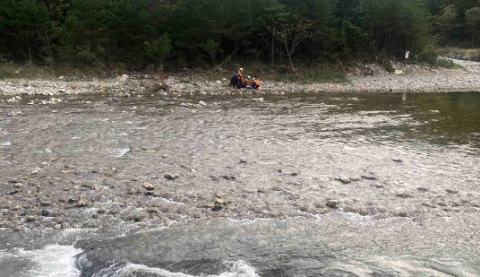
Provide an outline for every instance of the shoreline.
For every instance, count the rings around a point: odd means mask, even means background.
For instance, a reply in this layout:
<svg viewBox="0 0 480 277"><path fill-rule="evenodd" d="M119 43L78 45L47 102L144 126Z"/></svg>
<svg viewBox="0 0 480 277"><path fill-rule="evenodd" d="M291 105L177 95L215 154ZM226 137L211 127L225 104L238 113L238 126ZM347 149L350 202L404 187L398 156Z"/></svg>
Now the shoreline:
<svg viewBox="0 0 480 277"><path fill-rule="evenodd" d="M362 73L362 69L358 69L354 72L348 74L349 81L344 83L317 83L307 84L284 82L261 81L263 89L258 94L285 94L302 92L309 93L405 93L460 92L480 92L480 62L476 62L460 60L453 60L459 68L449 69L425 67L426 66L396 63L395 68L402 74L389 73L377 65L369 65L363 66L371 72L367 75ZM137 94L156 93L163 95L180 96L208 95L213 96L242 95L257 94L253 91L247 90L235 90L228 87L230 81L226 78L212 80L204 76L192 74L184 76L178 75L173 75L163 80L146 75L134 75L130 76L125 74L111 79L101 79L81 80L62 77L58 79L8 79L0 80L0 95L7 96L36 95L52 96L106 93L122 96L129 96Z"/></svg>

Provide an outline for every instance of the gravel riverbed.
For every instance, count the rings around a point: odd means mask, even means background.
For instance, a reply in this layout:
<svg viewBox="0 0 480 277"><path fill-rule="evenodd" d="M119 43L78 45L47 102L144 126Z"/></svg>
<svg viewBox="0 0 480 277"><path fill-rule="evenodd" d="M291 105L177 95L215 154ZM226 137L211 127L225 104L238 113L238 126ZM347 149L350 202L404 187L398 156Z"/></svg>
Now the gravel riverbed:
<svg viewBox="0 0 480 277"><path fill-rule="evenodd" d="M274 82L262 80L262 93L271 94L280 94L304 92L359 92L363 93L372 92L419 92L464 91L480 91L480 62L457 60L450 59L460 67L452 69L434 68L419 65L396 63L395 66L402 74L388 73L380 67L375 65L367 65L348 75L349 81L344 83L326 83L306 84L279 82ZM146 75L140 75L130 76L126 74L118 77L106 79L82 79L61 77L55 80L24 79L23 78L0 80L0 95L18 96L33 95L54 96L99 93L110 93L116 95L128 97L138 94L149 93L157 93L161 95L181 96L204 95L247 95L256 94L256 91L228 89L229 76L222 76L229 73L221 72L216 80L207 80L186 74L180 75L173 75L163 80L156 79ZM20 99L11 98L10 101L14 102ZM366 67L370 74L364 74Z"/></svg>
<svg viewBox="0 0 480 277"><path fill-rule="evenodd" d="M426 95L412 95L407 99L393 95L327 95L291 97L280 96L227 99L208 98L196 99L183 99L154 96L114 99L109 94L74 97L57 104L27 105L20 103L1 103L0 146L0 187L0 228L19 230L26 228L105 228L127 224L167 226L173 222L198 218L223 217L239 219L309 217L340 211L361 216L422 218L452 216L456 214L477 215L480 208L478 155L479 135L474 115L467 135L428 133L432 124L432 131L459 123L447 122L446 111L436 110L442 95L432 95L430 110L422 110ZM427 143L438 137L460 144L448 147ZM25 101L37 101L35 97Z"/></svg>

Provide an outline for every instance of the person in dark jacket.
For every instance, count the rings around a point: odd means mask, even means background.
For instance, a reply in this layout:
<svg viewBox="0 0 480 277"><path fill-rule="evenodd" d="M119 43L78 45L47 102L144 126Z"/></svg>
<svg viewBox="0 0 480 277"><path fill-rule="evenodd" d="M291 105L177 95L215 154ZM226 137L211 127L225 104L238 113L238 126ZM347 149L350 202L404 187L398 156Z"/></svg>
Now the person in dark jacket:
<svg viewBox="0 0 480 277"><path fill-rule="evenodd" d="M230 86L234 88L237 88L239 82L238 73L239 72L234 72L232 77L231 79Z"/></svg>

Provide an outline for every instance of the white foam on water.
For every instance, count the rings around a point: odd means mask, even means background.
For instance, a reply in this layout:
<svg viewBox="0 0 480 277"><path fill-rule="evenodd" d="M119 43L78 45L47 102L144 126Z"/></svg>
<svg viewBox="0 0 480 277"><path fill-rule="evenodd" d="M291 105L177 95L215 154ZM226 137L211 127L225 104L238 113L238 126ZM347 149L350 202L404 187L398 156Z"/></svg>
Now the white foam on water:
<svg viewBox="0 0 480 277"><path fill-rule="evenodd" d="M115 264L112 268L104 270L92 276L95 277L108 277L112 276L119 277L127 277L134 276L139 273L150 274L155 275L159 277L197 277L197 276L181 273L171 272L167 270L159 268L154 268L143 265L135 264L131 263L127 263L126 265L120 268L115 268ZM209 275L204 277L259 277L254 268L250 266L245 262L241 260L237 260L239 261L225 262L225 264L229 269L229 270L219 275Z"/></svg>
<svg viewBox="0 0 480 277"><path fill-rule="evenodd" d="M1 146L10 146L13 144L9 141L3 141L5 142L1 142L0 145Z"/></svg>
<svg viewBox="0 0 480 277"><path fill-rule="evenodd" d="M76 255L83 251L76 249L72 246L48 245L42 249L30 251L20 250L18 252L18 257L32 260L35 266L20 276L29 277L76 277L80 276L80 270L76 268L75 264L76 260Z"/></svg>
<svg viewBox="0 0 480 277"><path fill-rule="evenodd" d="M129 152L130 152L131 149L129 148L122 148L117 150L117 154L116 157L120 158L122 157Z"/></svg>

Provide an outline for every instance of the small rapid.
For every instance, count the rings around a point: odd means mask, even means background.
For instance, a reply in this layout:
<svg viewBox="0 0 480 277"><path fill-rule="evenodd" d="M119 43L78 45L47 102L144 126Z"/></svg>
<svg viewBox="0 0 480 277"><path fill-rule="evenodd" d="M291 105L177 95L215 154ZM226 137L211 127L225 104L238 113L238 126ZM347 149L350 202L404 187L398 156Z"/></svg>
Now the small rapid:
<svg viewBox="0 0 480 277"><path fill-rule="evenodd" d="M164 269L149 267L144 265L131 263L128 262L124 264L115 264L107 268L101 270L93 275L92 277L130 277L134 276L141 277L199 277L201 276L176 272L172 272ZM226 271L218 275L200 275L203 277L259 277L254 268L250 266L242 260L236 261L227 261L222 264L226 267Z"/></svg>
<svg viewBox="0 0 480 277"><path fill-rule="evenodd" d="M71 246L53 245L48 245L41 249L35 250L28 250L18 249L8 253L6 252L0 252L0 269L2 269L0 276L11 277L80 277L80 271L76 266L76 255L82 252L82 251Z"/></svg>

